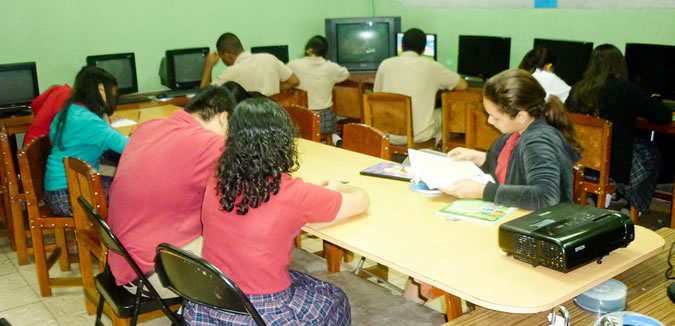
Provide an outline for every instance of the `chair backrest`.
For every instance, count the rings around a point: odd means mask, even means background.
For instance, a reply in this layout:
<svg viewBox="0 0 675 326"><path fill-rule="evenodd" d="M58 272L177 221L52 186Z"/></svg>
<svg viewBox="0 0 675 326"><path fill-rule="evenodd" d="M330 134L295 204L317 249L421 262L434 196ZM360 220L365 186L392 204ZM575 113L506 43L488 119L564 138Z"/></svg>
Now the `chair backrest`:
<svg viewBox="0 0 675 326"><path fill-rule="evenodd" d="M289 104L283 105L282 106L288 113L293 121L299 128L301 138L313 141L320 142L320 114L310 110L307 107Z"/></svg>
<svg viewBox="0 0 675 326"><path fill-rule="evenodd" d="M17 154L19 163L20 173L27 205L27 210L30 216L39 216L39 203L44 197L44 181L46 170L47 159L51 150L52 144L47 136L41 136L32 140L22 148L22 150Z"/></svg>
<svg viewBox="0 0 675 326"><path fill-rule="evenodd" d="M609 179L611 150L612 122L604 119L583 114L569 113L569 117L573 124L577 138L584 149L581 160L577 163L587 168L591 168L600 172L599 179L600 184L607 184Z"/></svg>
<svg viewBox="0 0 675 326"><path fill-rule="evenodd" d="M469 91L446 91L441 94L442 99L443 133L442 139L444 147L444 150L450 150L450 133L455 133L462 134L466 133L466 117L468 110L479 106L481 102L482 94L480 93ZM465 146L466 145L458 144L457 145Z"/></svg>
<svg viewBox="0 0 675 326"><path fill-rule="evenodd" d="M364 123L377 129L387 134L402 135L407 136L408 142L408 147L413 147L414 141L413 119L411 105L411 98L405 95L390 93L370 93L364 95Z"/></svg>
<svg viewBox="0 0 675 326"><path fill-rule="evenodd" d="M157 248L157 253L155 257L155 269L163 285L186 299L204 305L234 313L250 315L258 325L265 325L265 323L255 308L238 286L216 267L207 261L189 252L163 242Z"/></svg>
<svg viewBox="0 0 675 326"><path fill-rule="evenodd" d="M488 114L486 113L482 104L478 104L477 107L467 109L466 124L466 147L468 148L485 151L490 149L495 140L501 135L501 132L487 122L488 118Z"/></svg>
<svg viewBox="0 0 675 326"><path fill-rule="evenodd" d="M350 123L343 126L342 144L342 148L345 149L381 158L387 160L391 160L391 156L389 140L388 136L375 128L364 124Z"/></svg>
<svg viewBox="0 0 675 326"><path fill-rule="evenodd" d="M296 88L288 90L269 96L272 99L282 106L289 105L295 105L299 106L308 107L308 96L306 91Z"/></svg>
<svg viewBox="0 0 675 326"><path fill-rule="evenodd" d="M13 158L9 135L5 123L0 123L0 191L2 194L2 201L4 210L2 215L6 218L6 222L11 233L12 220L11 203L11 197L15 197L19 194L18 181L14 159Z"/></svg>
<svg viewBox="0 0 675 326"><path fill-rule="evenodd" d="M363 85L359 82L348 80L337 84L333 88L333 102L332 111L338 116L357 119L363 123L363 93L364 95Z"/></svg>
<svg viewBox="0 0 675 326"><path fill-rule="evenodd" d="M94 204L97 212L104 221L107 220L107 204L103 188L98 171L85 161L81 159L72 157L64 158L66 175L71 203L76 203L81 195L88 202ZM76 230L86 230L92 227L87 214L81 205L72 205L72 209Z"/></svg>

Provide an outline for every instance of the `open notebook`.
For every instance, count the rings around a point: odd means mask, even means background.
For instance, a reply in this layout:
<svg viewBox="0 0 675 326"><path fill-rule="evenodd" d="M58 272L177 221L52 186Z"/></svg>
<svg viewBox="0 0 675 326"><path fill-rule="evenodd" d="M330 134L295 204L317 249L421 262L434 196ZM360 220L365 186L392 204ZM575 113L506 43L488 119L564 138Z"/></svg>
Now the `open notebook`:
<svg viewBox="0 0 675 326"><path fill-rule="evenodd" d="M409 173L413 174L413 180L417 181L421 180L431 189L446 187L459 180L464 179L471 179L483 183L494 182L493 178L488 174L484 173L480 168L470 161L459 161L451 160L445 156L441 156L413 149L408 150L411 167Z"/></svg>

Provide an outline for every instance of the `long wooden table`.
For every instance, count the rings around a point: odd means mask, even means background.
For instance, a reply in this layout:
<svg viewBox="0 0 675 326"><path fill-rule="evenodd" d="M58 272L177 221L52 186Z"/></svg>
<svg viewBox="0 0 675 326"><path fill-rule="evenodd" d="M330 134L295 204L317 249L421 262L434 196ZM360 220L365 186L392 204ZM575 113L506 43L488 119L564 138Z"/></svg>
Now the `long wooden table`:
<svg viewBox="0 0 675 326"><path fill-rule="evenodd" d="M294 175L310 182L320 182L327 177L334 177L365 188L370 195L371 205L367 213L332 225L306 225L303 230L327 241L430 284L437 288L486 308L513 313L535 313L548 310L659 253L664 245L664 240L654 232L641 227L636 227L636 239L628 247L615 250L600 264L592 263L566 274L541 267L536 268L506 256L499 248L497 242L498 226L465 221L449 221L435 212L453 201L451 196L427 197L409 190L409 183L393 180L359 175L359 171L382 160L376 158L304 140L299 140L300 168ZM339 262L340 250L334 247L328 250L329 260L333 265ZM526 211L518 211L511 218L523 215Z"/></svg>
<svg viewBox="0 0 675 326"><path fill-rule="evenodd" d="M626 301L628 310L650 316L662 322L666 325L675 325L675 305L668 298L666 294L667 287L674 281L666 279L664 273L667 267L667 260L668 248L664 248L658 255L618 275L614 278L624 283L628 288ZM512 314L486 309L479 309L449 322L443 326L505 325L548 325L546 322L547 312L526 315L520 314ZM562 304L569 310L572 325L593 325L599 317L597 314L584 311L577 307L571 299ZM667 244L675 241L675 229L663 228L655 232L666 239Z"/></svg>

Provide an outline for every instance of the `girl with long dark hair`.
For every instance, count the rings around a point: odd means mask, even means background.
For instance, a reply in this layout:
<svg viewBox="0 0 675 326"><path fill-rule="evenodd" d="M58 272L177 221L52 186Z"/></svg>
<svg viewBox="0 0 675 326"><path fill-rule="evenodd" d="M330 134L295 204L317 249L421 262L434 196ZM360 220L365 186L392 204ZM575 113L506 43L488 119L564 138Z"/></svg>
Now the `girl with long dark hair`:
<svg viewBox="0 0 675 326"><path fill-rule="evenodd" d="M522 60L518 68L529 71L532 75L541 85L547 93L547 98L551 95L557 96L563 103L568 97L571 87L564 81L554 73L557 62L557 55L549 48L541 45L534 48L527 53Z"/></svg>

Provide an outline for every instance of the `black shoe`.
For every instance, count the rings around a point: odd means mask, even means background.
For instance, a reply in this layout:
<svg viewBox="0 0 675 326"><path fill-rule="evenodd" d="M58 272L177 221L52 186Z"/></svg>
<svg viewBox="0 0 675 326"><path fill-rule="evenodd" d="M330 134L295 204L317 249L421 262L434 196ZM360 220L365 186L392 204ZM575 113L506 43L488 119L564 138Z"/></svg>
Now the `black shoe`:
<svg viewBox="0 0 675 326"><path fill-rule="evenodd" d="M337 147L342 148L342 140L338 140L335 145Z"/></svg>

